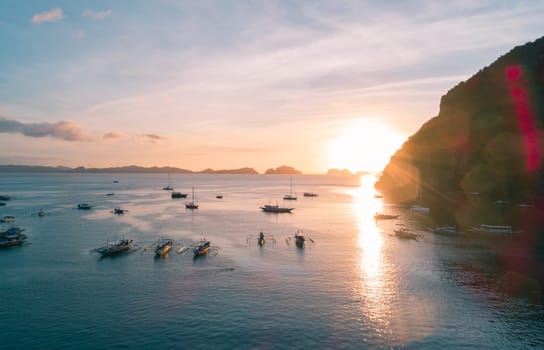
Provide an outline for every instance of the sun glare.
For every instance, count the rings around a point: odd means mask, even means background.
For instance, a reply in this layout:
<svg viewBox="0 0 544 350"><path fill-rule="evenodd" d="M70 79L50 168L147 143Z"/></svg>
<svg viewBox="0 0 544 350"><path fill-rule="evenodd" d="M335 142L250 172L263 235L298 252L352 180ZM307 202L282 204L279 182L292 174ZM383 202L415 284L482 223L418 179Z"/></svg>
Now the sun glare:
<svg viewBox="0 0 544 350"><path fill-rule="evenodd" d="M382 171L388 162L391 156L401 145L403 141L402 137L390 128L381 123L373 121L360 120L345 127L336 138L331 141L329 145L329 162L331 168L347 169L353 172L362 171L377 172Z"/></svg>

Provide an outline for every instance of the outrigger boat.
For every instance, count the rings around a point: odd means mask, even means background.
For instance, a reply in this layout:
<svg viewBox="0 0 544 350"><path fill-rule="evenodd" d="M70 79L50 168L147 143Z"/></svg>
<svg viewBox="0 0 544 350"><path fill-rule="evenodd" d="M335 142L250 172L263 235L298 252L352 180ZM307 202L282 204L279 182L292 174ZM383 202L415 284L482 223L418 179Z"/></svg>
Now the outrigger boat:
<svg viewBox="0 0 544 350"><path fill-rule="evenodd" d="M199 243L198 245L194 246L192 252L193 250L194 257L202 256L207 254L209 250L210 246L210 241L208 241L203 238L202 238Z"/></svg>
<svg viewBox="0 0 544 350"><path fill-rule="evenodd" d="M304 248L308 239L310 241L313 243L314 243L313 239L305 237L305 236L302 231L303 230L297 230L293 237L290 237L286 239L286 241L289 245L289 243L293 238L295 242L295 245L299 248Z"/></svg>
<svg viewBox="0 0 544 350"><path fill-rule="evenodd" d="M159 240L158 240L154 249L156 255L162 256L166 255L170 251L173 246L173 240L168 238L163 238Z"/></svg>
<svg viewBox="0 0 544 350"><path fill-rule="evenodd" d="M120 215L124 214L129 211L128 210L122 209L120 207L116 207L113 209L113 213L116 214Z"/></svg>
<svg viewBox="0 0 544 350"><path fill-rule="evenodd" d="M264 212L273 213L292 213L290 212L296 208L281 207L277 205L272 205L268 204L261 207L260 207Z"/></svg>
<svg viewBox="0 0 544 350"><path fill-rule="evenodd" d="M17 227L13 227L5 231L0 232L0 248L6 248L15 246L19 246L23 245L26 241L27 237L24 233L25 229L21 229Z"/></svg>
<svg viewBox="0 0 544 350"><path fill-rule="evenodd" d="M1 220L0 218L0 222L5 223L7 223L15 221L15 217L13 216L8 216L10 215L6 216L4 216Z"/></svg>
<svg viewBox="0 0 544 350"><path fill-rule="evenodd" d="M132 239L122 239L117 241L109 243L108 243L102 247L96 249L94 250L104 256L113 255L119 253L124 252L130 249L131 247Z"/></svg>

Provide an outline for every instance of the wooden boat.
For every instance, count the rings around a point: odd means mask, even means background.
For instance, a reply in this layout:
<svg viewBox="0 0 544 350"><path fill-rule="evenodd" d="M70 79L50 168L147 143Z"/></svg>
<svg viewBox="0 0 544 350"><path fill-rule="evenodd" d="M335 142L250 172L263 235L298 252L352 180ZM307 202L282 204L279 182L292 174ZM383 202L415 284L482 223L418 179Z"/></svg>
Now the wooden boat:
<svg viewBox="0 0 544 350"><path fill-rule="evenodd" d="M13 227L9 229L0 232L0 248L7 248L17 246L22 246L26 241L27 237L24 233L25 229L22 229L17 227Z"/></svg>
<svg viewBox="0 0 544 350"><path fill-rule="evenodd" d="M173 245L173 239L163 238L159 240L158 240L155 246L154 250L156 254L156 255L163 256L167 254L171 249Z"/></svg>
<svg viewBox="0 0 544 350"><path fill-rule="evenodd" d="M277 205L271 205L269 204L259 208L265 212L272 213L292 213L290 212L296 208L281 207Z"/></svg>
<svg viewBox="0 0 544 350"><path fill-rule="evenodd" d="M305 197L317 197L318 195L317 193L311 192L304 192L303 195Z"/></svg>
<svg viewBox="0 0 544 350"><path fill-rule="evenodd" d="M77 205L77 209L86 210L88 210L94 207L94 205L91 205L86 203L82 203Z"/></svg>
<svg viewBox="0 0 544 350"><path fill-rule="evenodd" d="M185 198L189 195L188 194L175 191L172 191L171 194L171 198L175 199L176 198Z"/></svg>
<svg viewBox="0 0 544 350"><path fill-rule="evenodd" d="M375 213L374 215L374 219L377 220L385 220L396 219L400 217L400 215L393 215L389 214Z"/></svg>
<svg viewBox="0 0 544 350"><path fill-rule="evenodd" d="M210 242L202 238L198 245L194 246L193 249L193 253L195 257L206 255L208 253L210 245Z"/></svg>
<svg viewBox="0 0 544 350"><path fill-rule="evenodd" d="M129 211L127 210L121 209L120 207L116 207L113 209L113 213L116 214L120 215L124 214Z"/></svg>
<svg viewBox="0 0 544 350"><path fill-rule="evenodd" d="M295 243L297 247L302 248L304 247L306 239L301 230L298 230L294 235Z"/></svg>
<svg viewBox="0 0 544 350"><path fill-rule="evenodd" d="M112 255L124 252L130 249L132 241L132 239L122 239L117 241L109 243L103 246L96 249L94 250L104 256Z"/></svg>
<svg viewBox="0 0 544 350"><path fill-rule="evenodd" d="M7 215L9 216L4 216L1 220L0 218L0 222L5 223L7 223L15 221L15 217L13 216Z"/></svg>

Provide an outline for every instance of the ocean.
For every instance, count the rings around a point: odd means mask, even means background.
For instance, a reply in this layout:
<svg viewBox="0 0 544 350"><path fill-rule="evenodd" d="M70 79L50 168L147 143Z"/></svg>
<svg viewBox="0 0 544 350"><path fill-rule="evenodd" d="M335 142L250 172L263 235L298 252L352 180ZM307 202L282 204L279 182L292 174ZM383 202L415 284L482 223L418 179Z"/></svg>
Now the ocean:
<svg viewBox="0 0 544 350"><path fill-rule="evenodd" d="M162 190L169 180L166 174L0 174L0 193L13 198L0 208L0 216L15 215L15 222L1 225L1 231L13 226L25 228L30 245L0 250L0 348L5 349L319 349L511 349L544 348L544 308L532 298L504 293L497 283L504 275L495 250L481 238L437 236L428 230L432 224L426 216L375 199L372 177L172 174L175 190L190 194L188 199L170 199L170 192ZM119 238L133 239L133 251L116 256L100 257L93 249ZM295 208L291 214L263 213L259 207L265 204L283 204L282 197L289 193L291 180L298 199L284 204ZM180 247L196 244L202 237L210 240L212 249L208 255L194 259L191 250L178 255ZM166 257L155 257L149 246L161 237L171 237L177 244ZM397 228L406 228L420 235L416 240L401 240L392 233ZM305 248L297 248L291 237L300 229L308 239ZM401 216L395 220L373 221L377 211ZM194 187L198 210L184 209ZM261 230L268 236L265 246L259 247L256 237ZM78 202L94 205L91 210L76 210ZM123 215L112 214L114 206L129 210ZM304 197L301 192L316 192L318 197ZM35 215L42 208L45 217ZM494 241L511 238L492 237Z"/></svg>

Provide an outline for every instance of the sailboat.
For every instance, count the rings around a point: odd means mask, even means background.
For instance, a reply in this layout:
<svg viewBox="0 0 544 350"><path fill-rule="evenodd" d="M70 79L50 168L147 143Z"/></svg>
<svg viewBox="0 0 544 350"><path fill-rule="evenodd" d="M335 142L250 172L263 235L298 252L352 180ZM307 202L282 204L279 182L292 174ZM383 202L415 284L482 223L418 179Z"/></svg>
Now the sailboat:
<svg viewBox="0 0 544 350"><path fill-rule="evenodd" d="M169 191L173 190L173 187L170 173L168 173L168 185L164 187L163 186L163 190L169 190Z"/></svg>
<svg viewBox="0 0 544 350"><path fill-rule="evenodd" d="M297 196L295 195L293 195L292 184L292 177L290 180L290 193L284 196L283 199L286 200L297 200Z"/></svg>
<svg viewBox="0 0 544 350"><path fill-rule="evenodd" d="M185 204L186 208L189 209L198 209L198 205L195 201L194 196L194 187L192 187L192 201Z"/></svg>

